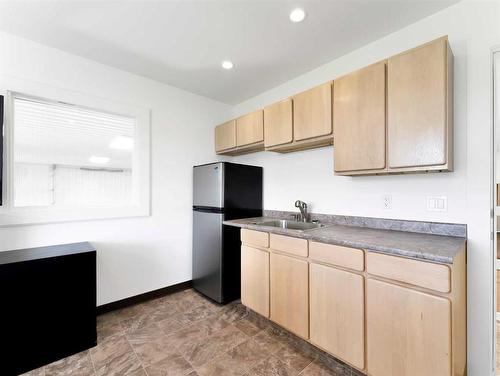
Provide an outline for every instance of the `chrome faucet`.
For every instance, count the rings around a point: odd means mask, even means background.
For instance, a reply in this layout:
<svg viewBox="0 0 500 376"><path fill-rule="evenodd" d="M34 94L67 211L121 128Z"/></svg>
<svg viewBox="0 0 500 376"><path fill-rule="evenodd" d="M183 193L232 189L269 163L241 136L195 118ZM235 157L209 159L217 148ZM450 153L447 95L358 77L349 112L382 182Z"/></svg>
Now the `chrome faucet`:
<svg viewBox="0 0 500 376"><path fill-rule="evenodd" d="M295 207L299 209L300 210L300 214L297 214L297 220L303 222L307 222L308 220L307 204L304 202L300 200L297 200L295 203Z"/></svg>

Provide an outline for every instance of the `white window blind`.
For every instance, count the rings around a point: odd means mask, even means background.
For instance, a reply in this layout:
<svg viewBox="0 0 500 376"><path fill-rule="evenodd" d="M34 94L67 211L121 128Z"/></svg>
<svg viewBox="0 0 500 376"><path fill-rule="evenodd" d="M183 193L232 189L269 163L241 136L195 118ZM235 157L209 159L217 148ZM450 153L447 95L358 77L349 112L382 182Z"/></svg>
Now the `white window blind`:
<svg viewBox="0 0 500 376"><path fill-rule="evenodd" d="M136 118L63 103L17 95L13 96L13 142L14 206L42 206L63 208L100 207L126 207L132 203L132 184L134 145L136 130Z"/></svg>

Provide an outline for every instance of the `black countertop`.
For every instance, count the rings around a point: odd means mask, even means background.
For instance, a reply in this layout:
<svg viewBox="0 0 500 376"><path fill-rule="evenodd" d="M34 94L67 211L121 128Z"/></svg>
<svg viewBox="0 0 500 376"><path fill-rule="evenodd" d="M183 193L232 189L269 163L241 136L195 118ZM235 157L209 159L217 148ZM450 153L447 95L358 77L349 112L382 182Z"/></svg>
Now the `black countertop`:
<svg viewBox="0 0 500 376"><path fill-rule="evenodd" d="M55 257L75 254L95 251L95 246L94 248L90 242L80 242L78 243L73 243L48 246L23 249L0 252L0 265L33 260Z"/></svg>

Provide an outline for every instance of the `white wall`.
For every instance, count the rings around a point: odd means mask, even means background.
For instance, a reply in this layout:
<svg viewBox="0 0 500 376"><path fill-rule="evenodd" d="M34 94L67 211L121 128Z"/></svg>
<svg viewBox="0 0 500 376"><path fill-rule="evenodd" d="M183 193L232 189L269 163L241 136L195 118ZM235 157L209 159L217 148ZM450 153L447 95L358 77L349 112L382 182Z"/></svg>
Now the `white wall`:
<svg viewBox="0 0 500 376"><path fill-rule="evenodd" d="M85 240L93 242L98 248L99 304L105 303L186 280L191 279L191 165L216 159L213 153L213 124L258 108L447 33L455 56L455 153L456 169L454 173L349 178L333 176L332 148L288 154L260 153L234 158L237 162L258 164L264 167L264 208L292 210L295 198L307 201L314 212L467 223L469 232L468 249L468 315L469 375L478 376L492 374L493 302L493 258L490 237L489 210L492 196L491 171L491 47L500 44L500 2L465 1L460 3L232 108L198 96L18 38L0 33L0 88L7 90L10 82L27 81L53 87L59 87L150 108L152 116L152 217L5 228L0 229L0 250ZM448 211L444 213L425 212L426 195L447 195ZM381 210L381 194L392 194L393 210Z"/></svg>
<svg viewBox="0 0 500 376"><path fill-rule="evenodd" d="M366 46L236 106L233 115L237 116L262 107L301 91L443 35L448 35L455 58L455 156L456 168L454 173L359 177L333 176L333 164L332 147L283 155L267 152L238 157L234 161L264 166L264 205L266 209L294 210L293 203L298 198L311 204L312 212L463 223L468 224L468 299L469 375L479 376L492 374L493 364L492 344L493 332L493 258L490 238L491 158L491 48L500 43L500 2L465 1ZM428 195L448 196L448 212L426 212L426 199ZM382 194L390 194L393 198L393 209L382 210Z"/></svg>
<svg viewBox="0 0 500 376"><path fill-rule="evenodd" d="M191 279L192 187L191 166L216 159L213 150L213 125L227 118L231 109L226 105L165 85L4 33L0 33L0 89L7 90L13 86L19 87L35 85L52 93L59 88L145 108L151 109L151 165L152 193L151 197L152 215L148 217L0 228L0 251L29 247L80 241L91 241L98 248L98 304L103 304Z"/></svg>

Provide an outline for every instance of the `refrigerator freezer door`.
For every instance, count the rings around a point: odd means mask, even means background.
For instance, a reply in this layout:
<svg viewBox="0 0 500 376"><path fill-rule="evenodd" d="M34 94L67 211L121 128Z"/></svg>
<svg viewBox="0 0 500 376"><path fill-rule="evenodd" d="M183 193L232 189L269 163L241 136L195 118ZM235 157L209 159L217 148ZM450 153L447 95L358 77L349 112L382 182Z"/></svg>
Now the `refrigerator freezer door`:
<svg viewBox="0 0 500 376"><path fill-rule="evenodd" d="M223 163L215 163L201 166L195 166L193 170L193 206L223 208L224 204L224 175Z"/></svg>
<svg viewBox="0 0 500 376"><path fill-rule="evenodd" d="M218 213L199 211L193 211L193 287L200 292L212 299L218 302L222 302L222 247L223 241L222 237L224 214Z"/></svg>

